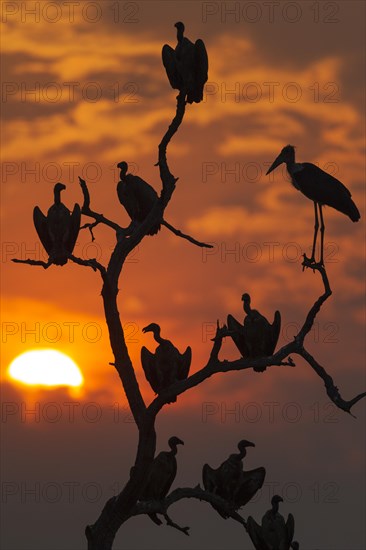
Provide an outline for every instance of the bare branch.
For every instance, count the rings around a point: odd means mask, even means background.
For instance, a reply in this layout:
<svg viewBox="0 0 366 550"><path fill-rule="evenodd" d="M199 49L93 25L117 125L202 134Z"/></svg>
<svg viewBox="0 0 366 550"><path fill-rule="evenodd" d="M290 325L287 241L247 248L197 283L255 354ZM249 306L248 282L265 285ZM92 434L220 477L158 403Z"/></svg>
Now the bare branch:
<svg viewBox="0 0 366 550"><path fill-rule="evenodd" d="M167 147L175 133L176 133L184 117L186 104L185 97L186 93L182 89L177 96L177 105L175 117L173 119L161 141L158 148L159 153L158 156L158 161L157 165L159 166L161 180L163 184L163 188L161 196L165 206L169 201L177 180L170 172L167 162L166 153Z"/></svg>
<svg viewBox="0 0 366 550"><path fill-rule="evenodd" d="M106 268L95 259L94 258L86 260L84 260L73 255L70 255L69 258L70 260L79 265L89 267L93 269L93 271L97 271L98 270L101 274L103 278L106 276Z"/></svg>
<svg viewBox="0 0 366 550"><path fill-rule="evenodd" d="M196 246L208 248L213 248L213 245L198 241L192 237L188 235L183 233L179 230L175 228L170 224L163 219L160 224L163 225L168 228L171 232L180 237L183 238L196 245Z"/></svg>
<svg viewBox="0 0 366 550"><path fill-rule="evenodd" d="M168 526L170 526L182 532L186 535L189 536L189 527L182 527L173 521L167 513L166 514L165 512L164 517Z"/></svg>
<svg viewBox="0 0 366 550"><path fill-rule="evenodd" d="M53 262L50 261L46 262L39 260L34 260L28 259L24 260L18 259L12 259L11 261L15 263L19 263L26 264L34 266L40 266L46 269L52 265L53 265Z"/></svg>
<svg viewBox="0 0 366 550"><path fill-rule="evenodd" d="M192 498L207 502L218 508L227 516L240 523L246 528L246 520L239 514L235 510L229 503L218 495L204 490L198 485L193 488L178 488L171 492L164 500L160 501L138 502L132 510L131 516L156 513L161 514L165 516L169 507L173 504L183 499ZM190 528L182 528L187 530Z"/></svg>
<svg viewBox="0 0 366 550"><path fill-rule="evenodd" d="M335 386L332 378L326 371L314 358L309 352L303 348L299 353L311 366L319 376L323 379L326 389L327 395L336 406L342 410L350 414L355 418L356 418L351 412L351 408L359 401L366 396L366 392L359 394L352 399L348 401L344 400L341 396L337 386Z"/></svg>
<svg viewBox="0 0 366 550"><path fill-rule="evenodd" d="M83 193L84 201L80 212L84 215L94 218L95 222L91 224L86 224L80 228L82 229L87 228L92 229L100 223L110 227L115 230L118 236L125 234L126 229L121 227L120 225L107 218L103 215L94 211L90 207L90 196L86 181L79 176L79 182ZM94 236L91 230L92 240L94 240Z"/></svg>

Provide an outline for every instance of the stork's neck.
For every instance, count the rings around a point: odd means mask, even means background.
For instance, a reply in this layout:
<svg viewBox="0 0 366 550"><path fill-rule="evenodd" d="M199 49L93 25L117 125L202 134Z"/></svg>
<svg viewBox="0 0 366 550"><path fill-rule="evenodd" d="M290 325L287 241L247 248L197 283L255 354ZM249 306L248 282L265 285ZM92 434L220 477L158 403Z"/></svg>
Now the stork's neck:
<svg viewBox="0 0 366 550"><path fill-rule="evenodd" d="M177 29L177 39L178 43L182 42L182 41L184 37L184 32L182 28L180 27L178 28Z"/></svg>
<svg viewBox="0 0 366 550"><path fill-rule="evenodd" d="M277 514L279 510L279 502L277 501L272 504L272 510L273 514Z"/></svg>
<svg viewBox="0 0 366 550"><path fill-rule="evenodd" d="M294 181L294 177L297 172L301 172L302 169L303 171L304 166L299 162L286 162L286 165L287 171L290 175L292 180L292 184L298 189L298 184L297 186L295 179Z"/></svg>

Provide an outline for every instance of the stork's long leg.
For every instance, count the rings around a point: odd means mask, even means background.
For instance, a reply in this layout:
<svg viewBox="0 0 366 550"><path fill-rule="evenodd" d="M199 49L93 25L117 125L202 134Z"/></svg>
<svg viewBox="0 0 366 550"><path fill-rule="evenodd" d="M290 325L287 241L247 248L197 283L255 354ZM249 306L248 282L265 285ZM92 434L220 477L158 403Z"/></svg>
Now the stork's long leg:
<svg viewBox="0 0 366 550"><path fill-rule="evenodd" d="M314 208L315 218L314 233L313 244L311 257L310 261L315 262L315 251L317 235L319 227L318 213L317 208L317 204L314 200ZM321 208L319 204L319 208L321 212Z"/></svg>
<svg viewBox="0 0 366 550"><path fill-rule="evenodd" d="M321 238L321 248L320 261L321 265L324 265L323 253L324 245L324 236L325 228L322 211L322 206L323 205L319 204L319 208L321 224L320 226Z"/></svg>

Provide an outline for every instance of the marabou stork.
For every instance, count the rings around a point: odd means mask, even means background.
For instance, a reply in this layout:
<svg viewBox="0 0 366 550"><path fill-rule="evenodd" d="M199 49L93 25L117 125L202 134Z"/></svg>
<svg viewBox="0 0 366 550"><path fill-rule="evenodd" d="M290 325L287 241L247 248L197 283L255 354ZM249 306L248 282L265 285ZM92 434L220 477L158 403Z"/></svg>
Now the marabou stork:
<svg viewBox="0 0 366 550"><path fill-rule="evenodd" d="M321 247L320 258L320 265L324 265L323 249L324 247L324 231L325 229L322 210L323 205L330 206L349 217L353 222L357 222L360 218L360 214L357 207L351 198L351 193L341 182L312 163L295 163L295 149L293 145L288 145L283 148L281 152L267 171L267 175L282 163L285 163L293 185L297 189L314 202L315 224L312 251L310 262L315 264L315 254L316 240L319 227L318 208L320 216Z"/></svg>
<svg viewBox="0 0 366 550"><path fill-rule="evenodd" d="M273 355L279 337L281 325L281 316L279 311L275 312L273 324L270 324L266 318L256 310L251 309L251 302L250 295L246 293L242 295L244 310L246 314L243 325L236 320L230 313L227 318L227 324L230 335L242 356L252 358L265 357ZM255 371L262 372L266 368L253 367Z"/></svg>
<svg viewBox="0 0 366 550"><path fill-rule="evenodd" d="M146 484L139 498L140 501L160 501L166 497L175 479L177 471L177 462L176 458L177 450L177 445L184 445L183 441L174 435L167 441L171 451L162 451L156 456L151 466ZM149 514L150 519L158 525L162 523L155 514Z"/></svg>
<svg viewBox="0 0 366 550"><path fill-rule="evenodd" d="M159 344L156 349L155 353L151 353L144 345L141 350L141 362L146 378L155 392L157 394L178 380L183 380L188 377L192 356L191 346L188 346L183 354L168 340L161 337L160 334L161 330L159 324L152 323L142 329L143 333L152 332L155 340ZM175 398L170 402L176 402Z"/></svg>
<svg viewBox="0 0 366 550"><path fill-rule="evenodd" d="M202 472L203 484L206 491L216 494L225 500L236 510L248 503L262 486L265 478L265 469L261 467L248 471L243 471L243 466L242 461L246 454L246 447L255 447L254 443L242 439L238 444L239 453L232 454L216 469L211 468L208 464L204 464ZM228 516L218 506L212 505L215 510L226 520Z"/></svg>
<svg viewBox="0 0 366 550"><path fill-rule="evenodd" d="M247 530L256 550L287 550L299 548L298 542L292 543L294 532L294 518L292 514L289 514L286 523L283 516L279 512L279 503L284 501L279 495L274 495L271 500L272 508L265 513L262 519L261 526L257 524L253 518L249 515L247 522Z"/></svg>
<svg viewBox="0 0 366 550"><path fill-rule="evenodd" d="M37 205L33 212L33 219L35 228L42 244L48 254L50 263L61 266L66 264L69 257L72 253L79 233L81 213L79 204L75 204L72 214L69 210L61 201L61 191L67 188L63 183L57 183L54 187L54 204L50 207L46 217Z"/></svg>
<svg viewBox="0 0 366 550"><path fill-rule="evenodd" d="M184 36L184 32L185 28L183 22L178 22L174 25L177 29L177 45L175 49L166 44L162 48L162 59L170 83L173 89L177 89L185 92L188 103L199 103L203 98L203 91L204 85L208 78L208 58L205 46L203 41L199 39L193 44L189 39Z"/></svg>

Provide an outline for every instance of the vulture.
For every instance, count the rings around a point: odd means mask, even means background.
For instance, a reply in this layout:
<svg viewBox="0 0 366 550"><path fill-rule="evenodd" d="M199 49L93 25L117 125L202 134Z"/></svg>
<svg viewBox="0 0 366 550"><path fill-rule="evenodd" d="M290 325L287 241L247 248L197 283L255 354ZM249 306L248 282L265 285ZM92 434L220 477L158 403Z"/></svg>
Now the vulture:
<svg viewBox="0 0 366 550"><path fill-rule="evenodd" d="M242 326L230 313L227 318L227 325L232 339L243 357L255 358L271 356L274 352L276 347L280 332L281 324L281 316L279 311L275 312L273 324L270 324L266 318L256 310L250 308L251 298L246 292L242 297L244 312L247 313ZM253 367L258 372L262 372L266 368Z"/></svg>
<svg viewBox="0 0 366 550"><path fill-rule="evenodd" d="M325 228L322 210L323 205L329 206L348 216L353 222L357 222L360 218L360 214L357 207L353 201L349 190L337 179L317 166L311 163L295 163L295 148L291 145L286 145L267 171L268 174L281 164L285 163L293 186L314 203L315 224L312 250L312 254L310 259L311 263L315 263L315 250L318 230L319 226L318 209L319 209L320 219L321 243L320 264L324 265L323 251L324 245L324 234Z"/></svg>
<svg viewBox="0 0 366 550"><path fill-rule="evenodd" d="M156 456L151 466L146 484L139 498L140 501L158 501L164 499L167 495L172 485L177 473L177 462L176 458L177 450L177 445L184 445L183 441L174 435L167 441L171 451L162 451ZM160 526L161 522L157 517L156 514L149 514L150 519Z"/></svg>
<svg viewBox="0 0 366 550"><path fill-rule="evenodd" d="M265 478L265 468L261 467L248 471L243 471L242 459L246 456L246 447L255 447L254 444L246 440L241 440L238 444L239 453L233 454L216 469L211 468L208 464L204 464L202 472L203 484L206 491L216 494L225 500L236 510L248 503L262 486ZM225 519L228 517L219 507L212 505L215 510Z"/></svg>
<svg viewBox="0 0 366 550"><path fill-rule="evenodd" d="M168 340L161 337L160 334L161 330L159 324L152 323L142 329L144 333L149 332L153 333L155 341L159 344L156 349L155 353L151 353L144 345L141 350L141 362L146 378L157 395L162 390L168 387L176 381L187 379L191 363L192 355L191 347L189 345L183 354ZM175 398L170 402L176 402Z"/></svg>
<svg viewBox="0 0 366 550"><path fill-rule="evenodd" d="M247 522L247 530L256 550L287 550L299 548L298 542L292 543L294 532L294 517L289 513L286 523L283 516L279 512L279 503L284 501L279 495L274 495L271 500L272 508L265 513L262 519L261 526L257 524L253 518L249 515Z"/></svg>
<svg viewBox="0 0 366 550"><path fill-rule="evenodd" d="M177 45L175 49L165 43L162 50L162 59L170 83L173 89L177 89L181 92L185 92L188 103L199 103L203 98L203 89L208 77L208 58L205 46L203 41L199 39L193 44L184 34L185 28L183 22L178 22L174 25L177 29Z"/></svg>
<svg viewBox="0 0 366 550"><path fill-rule="evenodd" d="M81 215L80 206L76 203L71 214L69 210L61 201L61 191L67 188L63 183L57 183L54 187L54 204L50 207L46 217L37 205L34 209L33 214L34 225L40 240L49 257L49 262L61 266L66 264L69 256L72 254L79 232Z"/></svg>
<svg viewBox="0 0 366 550"><path fill-rule="evenodd" d="M116 166L120 169L120 180L117 186L117 193L120 202L127 212L133 224L142 223L148 215L158 199L158 196L155 190L146 182L141 178L131 174L127 174L128 168L127 162L123 161ZM153 226L148 233L150 236L156 234L160 229L160 223Z"/></svg>

